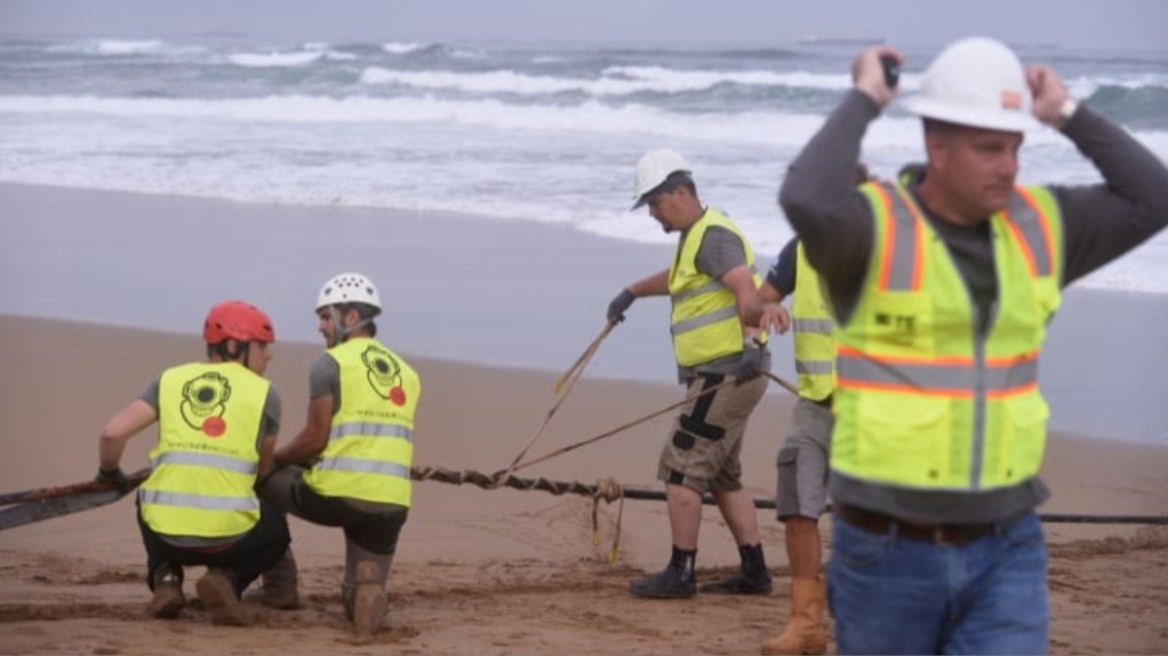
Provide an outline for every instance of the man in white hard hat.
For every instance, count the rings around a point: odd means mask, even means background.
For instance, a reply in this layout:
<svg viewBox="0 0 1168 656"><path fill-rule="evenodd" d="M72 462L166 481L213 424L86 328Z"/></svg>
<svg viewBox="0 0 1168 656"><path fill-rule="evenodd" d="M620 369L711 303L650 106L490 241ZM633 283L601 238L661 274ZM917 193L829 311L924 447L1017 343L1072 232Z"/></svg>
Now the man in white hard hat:
<svg viewBox="0 0 1168 656"><path fill-rule="evenodd" d="M359 273L342 273L326 282L317 297L316 312L328 350L313 364L310 376L310 400L307 423L292 442L276 450L275 462L282 467L260 484L261 495L298 517L317 524L341 527L345 535L346 565L341 589L344 610L360 634L372 634L384 624L387 607L386 585L399 536L411 506L414 420L421 389L420 378L410 365L376 339L377 327L374 320L383 310L375 284Z"/></svg>
<svg viewBox="0 0 1168 656"><path fill-rule="evenodd" d="M669 564L659 573L630 584L632 594L653 599L691 597L697 592L694 568L702 507L701 494L711 492L739 548L742 567L728 578L702 586L702 592L729 594L769 594L772 584L762 551L753 500L742 488L739 455L747 420L765 392L767 380L760 375L771 366L764 333L744 324L741 316L761 281L754 267L754 253L744 235L721 211L701 205L689 164L677 151L656 148L642 156L635 167L635 209L644 206L666 232L679 232L679 242L672 266L625 287L609 305L607 319L618 323L637 297L670 296L672 304L671 330L679 377L691 396L707 391L683 408L671 429L659 461L658 476L666 486L673 545Z"/></svg>
<svg viewBox="0 0 1168 656"><path fill-rule="evenodd" d="M1050 496L1039 476L1049 412L1037 386L1038 359L1047 325L1060 305L1062 288L1139 245L1168 224L1168 169L1121 128L1071 99L1057 73L1044 65L1024 69L1011 49L992 39L972 38L951 43L927 68L919 93L903 106L923 119L927 163L907 168L898 181L853 186L850 173L867 126L896 95L885 82L880 57L902 58L890 47L862 51L853 64L854 88L794 162L782 186L780 202L826 286L837 324L837 373L829 491L836 505L827 589L840 653L1045 653L1048 647L1049 613L1044 538L1035 508ZM1079 186L1016 186L1023 134L1044 124L1063 133L1098 168L1104 183Z"/></svg>

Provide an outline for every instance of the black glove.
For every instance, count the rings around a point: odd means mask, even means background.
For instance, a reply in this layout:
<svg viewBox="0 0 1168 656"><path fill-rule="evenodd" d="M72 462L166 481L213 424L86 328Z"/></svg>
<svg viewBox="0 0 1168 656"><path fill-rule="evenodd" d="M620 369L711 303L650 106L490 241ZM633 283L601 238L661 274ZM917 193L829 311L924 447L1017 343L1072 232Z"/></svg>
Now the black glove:
<svg viewBox="0 0 1168 656"><path fill-rule="evenodd" d="M94 480L97 482L111 483L119 492L123 494L129 491L132 487L130 480L120 468L109 471L99 467L98 473Z"/></svg>
<svg viewBox="0 0 1168 656"><path fill-rule="evenodd" d="M756 346L749 346L743 349L741 357L734 374L738 385L744 383L760 376L763 372L763 367L765 352L763 348Z"/></svg>
<svg viewBox="0 0 1168 656"><path fill-rule="evenodd" d="M636 298L627 288L621 291L609 304L607 312L607 318L610 323L618 323L624 320L624 312L632 305Z"/></svg>

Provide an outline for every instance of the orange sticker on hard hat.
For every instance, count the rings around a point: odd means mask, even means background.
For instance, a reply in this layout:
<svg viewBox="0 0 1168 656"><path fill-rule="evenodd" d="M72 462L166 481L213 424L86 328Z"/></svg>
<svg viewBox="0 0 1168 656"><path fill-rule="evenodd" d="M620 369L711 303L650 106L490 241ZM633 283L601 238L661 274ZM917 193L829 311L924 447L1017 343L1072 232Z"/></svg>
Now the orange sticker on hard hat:
<svg viewBox="0 0 1168 656"><path fill-rule="evenodd" d="M1022 99L1021 94L1013 91L1003 91L1001 94L1001 105L1003 109L1020 110L1022 106Z"/></svg>

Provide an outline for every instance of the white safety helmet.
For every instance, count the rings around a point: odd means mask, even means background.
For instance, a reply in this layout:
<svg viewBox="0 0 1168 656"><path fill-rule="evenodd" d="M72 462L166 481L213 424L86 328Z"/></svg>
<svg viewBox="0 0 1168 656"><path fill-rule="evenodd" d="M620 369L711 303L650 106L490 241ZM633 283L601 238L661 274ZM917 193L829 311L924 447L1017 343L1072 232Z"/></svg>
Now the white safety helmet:
<svg viewBox="0 0 1168 656"><path fill-rule="evenodd" d="M1011 49L997 40L981 37L973 37L956 41L947 47L935 58L926 71L918 93L902 102L905 110L919 116L955 124L987 129L1017 132L1038 128L1041 124L1032 114L1032 96L1022 64Z"/></svg>
<svg viewBox="0 0 1168 656"><path fill-rule="evenodd" d="M638 160L635 170L635 182L634 199L635 203L632 209L636 209L647 202L647 194L666 181L671 174L679 172L692 176L692 168L688 161L677 151L666 148L661 148L648 151Z"/></svg>
<svg viewBox="0 0 1168 656"><path fill-rule="evenodd" d="M378 291L371 281L363 275L358 273L344 273L333 277L323 285L317 297L316 310L337 304L352 303L361 303L374 307L379 315L382 309Z"/></svg>

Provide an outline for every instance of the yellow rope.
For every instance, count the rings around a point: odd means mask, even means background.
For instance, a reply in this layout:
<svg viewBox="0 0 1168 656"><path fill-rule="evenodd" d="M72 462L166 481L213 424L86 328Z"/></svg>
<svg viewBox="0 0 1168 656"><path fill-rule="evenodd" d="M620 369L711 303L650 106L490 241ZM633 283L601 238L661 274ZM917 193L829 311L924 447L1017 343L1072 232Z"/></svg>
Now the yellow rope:
<svg viewBox="0 0 1168 656"><path fill-rule="evenodd" d="M613 564L617 560L621 535L624 499L622 487L615 478L605 478L598 480L592 497L593 501L592 511L593 543L594 548L599 547L601 541L598 514L599 505L601 500L610 504L614 501L619 500L618 510L614 538L606 559L609 564Z"/></svg>

